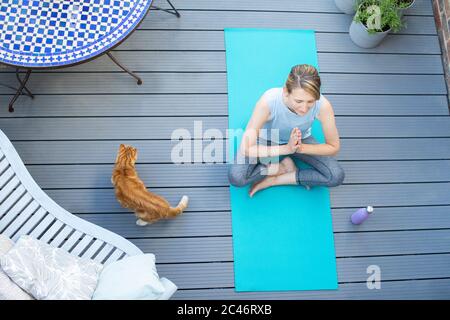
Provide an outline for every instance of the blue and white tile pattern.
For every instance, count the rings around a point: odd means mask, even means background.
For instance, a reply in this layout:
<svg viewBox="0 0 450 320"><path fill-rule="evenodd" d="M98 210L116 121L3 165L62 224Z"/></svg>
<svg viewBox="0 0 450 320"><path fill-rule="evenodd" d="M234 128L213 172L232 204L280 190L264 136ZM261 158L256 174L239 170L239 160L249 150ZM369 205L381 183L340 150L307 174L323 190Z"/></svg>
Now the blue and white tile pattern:
<svg viewBox="0 0 450 320"><path fill-rule="evenodd" d="M119 42L131 32L144 17L151 4L152 0L0 0L0 62L17 66L30 67L55 67L73 64L92 58L105 51Z"/></svg>

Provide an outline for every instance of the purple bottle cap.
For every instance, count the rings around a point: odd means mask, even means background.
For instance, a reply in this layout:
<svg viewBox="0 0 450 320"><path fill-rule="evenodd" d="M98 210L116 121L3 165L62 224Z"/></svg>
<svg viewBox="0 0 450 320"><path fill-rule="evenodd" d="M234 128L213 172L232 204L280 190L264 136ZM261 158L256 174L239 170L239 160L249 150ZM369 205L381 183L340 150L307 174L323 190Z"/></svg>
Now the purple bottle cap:
<svg viewBox="0 0 450 320"><path fill-rule="evenodd" d="M366 209L369 214L373 212L374 210L372 206L367 206L367 208Z"/></svg>

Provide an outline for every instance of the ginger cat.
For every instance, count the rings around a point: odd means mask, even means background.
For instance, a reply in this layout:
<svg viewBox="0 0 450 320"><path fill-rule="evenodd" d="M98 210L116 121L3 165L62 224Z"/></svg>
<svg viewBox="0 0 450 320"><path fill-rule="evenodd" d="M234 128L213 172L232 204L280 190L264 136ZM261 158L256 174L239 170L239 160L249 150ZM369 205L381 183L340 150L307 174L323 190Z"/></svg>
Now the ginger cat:
<svg viewBox="0 0 450 320"><path fill-rule="evenodd" d="M170 206L169 202L162 197L151 192L146 189L145 185L139 177L135 169L135 163L137 159L137 151L134 147L121 144L119 149L112 175L111 181L115 188L115 194L118 201L123 207L133 210L138 218L136 224L140 226L144 226L148 224L164 218L172 218L182 213L188 204L188 196L183 196L179 203L175 208Z"/></svg>

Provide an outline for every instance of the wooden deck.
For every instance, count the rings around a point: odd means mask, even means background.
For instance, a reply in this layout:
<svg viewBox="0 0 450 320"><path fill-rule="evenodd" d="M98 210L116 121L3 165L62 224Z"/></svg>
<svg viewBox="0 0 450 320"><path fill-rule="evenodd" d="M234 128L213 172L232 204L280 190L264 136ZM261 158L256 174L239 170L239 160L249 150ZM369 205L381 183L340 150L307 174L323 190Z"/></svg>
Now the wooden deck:
<svg viewBox="0 0 450 320"><path fill-rule="evenodd" d="M12 91L0 85L0 127L10 138L38 184L60 205L81 217L125 236L146 252L156 253L159 273L179 285L176 299L450 299L450 119L441 56L430 0L417 0L416 8L407 15L408 27L399 33L390 36L376 49L362 49L353 45L347 33L352 17L339 13L332 0L252 0L244 1L172 0L183 16L179 19L163 12L151 11L136 32L114 52L117 57L143 77L145 83L141 87L104 57L76 67L32 74L29 87L37 95L34 101L26 97L18 98L13 115L6 111ZM227 88L223 31L224 27L315 29L324 93L334 105L342 147L338 157L346 172L345 185L330 189L339 282L339 291L234 293L230 203L225 163L211 164L173 165L170 159L172 130L179 128L191 129L195 120L202 120L204 128L227 129ZM110 176L116 152L120 143L134 144L139 150L138 170L150 189L165 196L174 204L186 193L191 199L189 210L177 219L142 228L136 226L134 216L119 206L114 197ZM361 226L355 227L349 221L350 214L360 206L375 206L375 214ZM367 267L374 264L381 266L382 290L370 290L366 288ZM0 69L0 83L16 85L15 77L10 69Z"/></svg>

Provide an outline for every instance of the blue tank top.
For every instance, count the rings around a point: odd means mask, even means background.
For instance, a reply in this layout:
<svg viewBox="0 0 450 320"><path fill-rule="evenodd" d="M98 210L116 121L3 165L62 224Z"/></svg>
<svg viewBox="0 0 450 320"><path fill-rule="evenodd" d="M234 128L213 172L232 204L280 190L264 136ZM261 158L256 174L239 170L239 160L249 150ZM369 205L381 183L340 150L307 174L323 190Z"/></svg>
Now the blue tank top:
<svg viewBox="0 0 450 320"><path fill-rule="evenodd" d="M322 104L324 100L322 95L320 95L320 99L315 102L315 104L305 115L301 116L290 110L284 103L282 97L282 92L283 88L273 88L266 91L265 96L270 110L270 114L269 118L260 131L259 136L264 139L272 141L281 144L288 143L292 129L298 127L301 131L302 135L302 139L309 137L311 134L311 126L318 115ZM276 134L271 136L271 129L278 129L279 134L278 141L276 141Z"/></svg>

